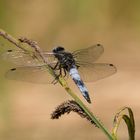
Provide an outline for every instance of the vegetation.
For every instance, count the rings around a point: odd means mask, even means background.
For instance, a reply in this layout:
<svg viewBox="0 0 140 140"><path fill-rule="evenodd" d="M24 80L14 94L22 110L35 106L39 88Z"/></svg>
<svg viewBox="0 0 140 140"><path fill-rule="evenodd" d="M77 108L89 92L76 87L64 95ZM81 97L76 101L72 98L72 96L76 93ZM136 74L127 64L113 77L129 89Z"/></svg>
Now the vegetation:
<svg viewBox="0 0 140 140"><path fill-rule="evenodd" d="M133 113L130 107L124 107L117 112L114 118L114 123L113 121L114 126L111 133L109 131L94 114L88 108L80 99L72 90L67 83L63 77L59 77L58 81L60 84L66 91L74 100L70 101L67 101L58 106L54 112L52 114L52 119L59 118L62 114L71 112L72 111L76 112L81 116L85 118L100 129L108 138L110 140L117 140L117 131L122 120L125 121L126 124L128 129L129 139L130 140L134 140L135 138L135 125ZM55 79L57 75L55 73L52 69L47 62L47 61L43 55L41 49L35 41L30 40L26 38L23 38L17 39L6 33L5 31L1 30L0 31L0 36L1 36L5 39L10 42L17 47L25 51L29 51L29 49L33 49L32 54L30 53L32 56L36 54L36 53L39 54L42 59L42 61L46 64L46 68L51 75L52 75ZM124 112L127 110L128 112L128 114Z"/></svg>

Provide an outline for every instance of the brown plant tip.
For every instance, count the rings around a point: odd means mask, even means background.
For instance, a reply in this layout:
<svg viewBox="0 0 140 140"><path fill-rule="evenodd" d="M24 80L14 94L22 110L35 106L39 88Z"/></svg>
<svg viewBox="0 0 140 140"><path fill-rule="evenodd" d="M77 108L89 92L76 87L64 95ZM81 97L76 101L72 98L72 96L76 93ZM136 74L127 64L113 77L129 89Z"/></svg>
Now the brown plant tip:
<svg viewBox="0 0 140 140"><path fill-rule="evenodd" d="M22 43L26 43L27 44L31 47L34 48L35 51L38 52L41 57L44 61L45 62L46 62L44 57L41 52L42 52L40 47L38 46L37 42L26 38L27 37L20 37L18 40Z"/></svg>
<svg viewBox="0 0 140 140"><path fill-rule="evenodd" d="M27 37L20 37L18 40L23 43L27 43L29 45L34 48L37 44L37 42L26 38Z"/></svg>
<svg viewBox="0 0 140 140"><path fill-rule="evenodd" d="M57 107L55 110L51 115L51 119L59 119L61 116L62 115L66 113L68 114L72 111L75 112L83 118L86 118L89 122L90 120L90 123L95 125L97 128L97 126L93 120L91 120L91 119L84 111L79 105L78 103L73 100L69 100L65 102L64 102L58 106Z"/></svg>

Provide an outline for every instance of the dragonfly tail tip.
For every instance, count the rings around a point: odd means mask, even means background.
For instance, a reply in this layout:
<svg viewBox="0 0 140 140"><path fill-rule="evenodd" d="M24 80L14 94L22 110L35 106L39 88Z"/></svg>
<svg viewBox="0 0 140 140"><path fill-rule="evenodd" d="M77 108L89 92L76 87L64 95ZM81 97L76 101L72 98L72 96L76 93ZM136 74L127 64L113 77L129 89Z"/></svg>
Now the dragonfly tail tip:
<svg viewBox="0 0 140 140"><path fill-rule="evenodd" d="M85 97L85 98L89 104L90 102L91 104L91 99L89 97Z"/></svg>

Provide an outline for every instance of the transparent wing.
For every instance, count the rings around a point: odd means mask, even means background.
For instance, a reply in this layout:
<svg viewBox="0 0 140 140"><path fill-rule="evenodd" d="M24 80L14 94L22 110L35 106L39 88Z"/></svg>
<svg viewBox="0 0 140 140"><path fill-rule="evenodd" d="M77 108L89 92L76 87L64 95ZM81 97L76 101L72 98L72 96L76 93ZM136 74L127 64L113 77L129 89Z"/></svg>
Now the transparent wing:
<svg viewBox="0 0 140 140"><path fill-rule="evenodd" d="M11 69L5 74L6 78L12 80L16 80L28 82L42 84L46 84L50 83L54 80L54 76L53 78L48 72L46 68L44 67L36 66L38 67L25 66L27 67L19 67Z"/></svg>
<svg viewBox="0 0 140 140"><path fill-rule="evenodd" d="M7 50L7 51L1 54L0 57L7 61L12 62L12 63L17 65L20 66L40 66L44 64L44 63L38 54L33 54L33 52L29 52L21 50ZM48 59L52 64L55 59L53 54L51 53L44 52L44 56L47 58L45 59Z"/></svg>
<svg viewBox="0 0 140 140"><path fill-rule="evenodd" d="M78 65L78 63L81 63L83 64L86 63L84 64L88 63L92 63L98 59L104 51L104 49L102 45L98 44L92 46L91 47L75 51L74 53L73 51L73 55Z"/></svg>
<svg viewBox="0 0 140 140"><path fill-rule="evenodd" d="M33 52L28 52L21 50L8 50L5 52L0 54L0 57L7 61L11 62L20 67L14 68L10 70L6 73L6 78L14 80L24 81L27 82L38 83L42 84L51 83L54 79L48 72L46 68L45 67L46 64L43 62L41 57L36 54L33 55ZM54 54L50 52L42 52L42 53L47 60L48 64L53 67L55 66L57 62L58 62L54 56ZM59 70L55 70L56 74L59 74L60 71ZM65 79L67 79L68 75L66 75Z"/></svg>
<svg viewBox="0 0 140 140"><path fill-rule="evenodd" d="M78 72L79 70L80 75L83 80L83 81L88 82L93 82L104 78L114 74L114 72L115 74L117 70L116 68L113 64L103 63L96 63L92 64L88 64L83 67L84 66L79 67Z"/></svg>

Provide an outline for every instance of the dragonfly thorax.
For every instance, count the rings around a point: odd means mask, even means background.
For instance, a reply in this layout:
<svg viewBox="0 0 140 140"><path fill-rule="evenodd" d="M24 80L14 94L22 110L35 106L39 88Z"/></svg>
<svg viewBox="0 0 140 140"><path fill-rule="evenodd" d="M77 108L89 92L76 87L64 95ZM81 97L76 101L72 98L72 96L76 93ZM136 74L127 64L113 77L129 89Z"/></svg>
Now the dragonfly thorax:
<svg viewBox="0 0 140 140"><path fill-rule="evenodd" d="M68 72L74 65L75 67L75 61L72 54L68 52L65 52L65 49L62 47L58 47L54 49L53 50L54 54L56 58L57 58L59 63L61 67L62 68L66 69Z"/></svg>
<svg viewBox="0 0 140 140"><path fill-rule="evenodd" d="M65 53L62 54L64 55L60 61L60 63L64 69L65 68L68 72L74 65L75 67L75 61L72 54L70 53L65 52Z"/></svg>

